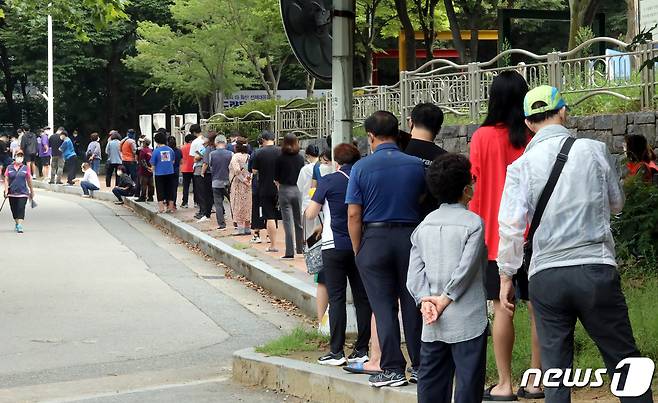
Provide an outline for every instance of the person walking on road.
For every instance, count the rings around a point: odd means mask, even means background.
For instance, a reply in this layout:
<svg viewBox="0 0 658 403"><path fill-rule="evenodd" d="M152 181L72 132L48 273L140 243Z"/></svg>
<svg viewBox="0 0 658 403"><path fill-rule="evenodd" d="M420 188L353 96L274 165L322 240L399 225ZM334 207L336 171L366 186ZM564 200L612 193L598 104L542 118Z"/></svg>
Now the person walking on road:
<svg viewBox="0 0 658 403"><path fill-rule="evenodd" d="M224 200L228 195L227 189L229 185L229 167L233 156L232 152L226 149L227 144L225 135L217 135L215 138L215 149L208 154L207 162L207 169L204 165L204 169L210 172L212 180L212 190L214 205L218 227L217 229L221 231L227 229L225 215Z"/></svg>
<svg viewBox="0 0 658 403"><path fill-rule="evenodd" d="M75 185L74 181L76 176L77 166L77 156L74 145L72 141L68 136L68 134L65 130L60 133L60 137L62 144L59 149L62 153L62 156L64 160L64 171L67 176L67 185Z"/></svg>
<svg viewBox="0 0 658 403"><path fill-rule="evenodd" d="M151 163L151 159L153 154L153 150L150 146L151 142L147 137L142 140L142 146L139 152L138 161L138 175L140 182L140 192L138 196L137 202L153 202L155 190L154 186L153 169Z"/></svg>
<svg viewBox="0 0 658 403"><path fill-rule="evenodd" d="M613 374L621 368L623 380L628 374L620 362L627 358L640 356L634 337L617 267L614 240L610 225L610 215L620 213L624 205L624 196L615 160L603 142L581 138L576 140L564 126L567 119L567 106L558 89L550 86L540 86L528 92L523 101L527 127L535 134L522 155L508 167L499 213L499 230L500 240L497 259L500 277L500 301L507 315L513 315L515 308L515 289L513 278L524 263L528 266L530 300L534 306L537 331L541 350L542 369L560 369L568 372L573 366L575 325L578 319L600 351L608 373ZM571 401L571 389L559 380L559 386L545 387L546 403L567 403ZM641 397L621 398L621 402L652 402L650 387Z"/></svg>
<svg viewBox="0 0 658 403"><path fill-rule="evenodd" d="M398 120L391 112L378 111L366 119L364 124L373 154L357 162L352 168L346 196L348 207L348 227L356 259L377 324L377 330L382 353L380 365L383 372L370 377L369 384L374 387L391 386L397 387L407 384L405 372L406 362L401 350L401 341L398 317L398 300L402 314L404 332L411 363L411 381L415 383L420 359L420 342L422 326L422 317L406 286L412 232L420 220L420 200L425 191L425 167L419 158L403 154L395 143L399 135ZM400 184L405 186L401 192Z"/></svg>
<svg viewBox="0 0 658 403"><path fill-rule="evenodd" d="M107 156L106 165L106 174L105 172L106 187L111 187L111 179L113 174L116 173L115 186L118 182L119 176L117 171L119 166L122 166L122 161L120 149L120 135L116 130L111 130L105 150Z"/></svg>
<svg viewBox="0 0 658 403"><path fill-rule="evenodd" d="M121 164L117 169L118 180L116 186L112 190L112 192L118 200L114 204L120 205L124 204L123 197L129 197L135 195L135 186L134 182L128 173L126 172L124 167Z"/></svg>
<svg viewBox="0 0 658 403"><path fill-rule="evenodd" d="M278 199L280 207L285 237L285 254L282 259L293 259L296 251L297 254L303 254L304 235L302 223L301 194L297 185L297 181L300 172L305 164L304 159L299 153L300 150L298 138L293 134L288 134L284 137L280 156L276 159L274 179L278 187Z"/></svg>
<svg viewBox="0 0 658 403"><path fill-rule="evenodd" d="M9 201L10 207L15 224L15 231L18 233L24 233L23 223L25 216L26 205L28 200L33 200L34 194L30 169L25 163L23 150L19 150L16 154L14 162L8 166L5 173L4 190L4 199Z"/></svg>
<svg viewBox="0 0 658 403"><path fill-rule="evenodd" d="M83 191L83 198L90 198L91 196L90 192L96 191L100 190L100 182L98 177L96 171L92 169L90 163L86 162L81 165L83 176L80 185Z"/></svg>
<svg viewBox="0 0 658 403"><path fill-rule="evenodd" d="M62 156L62 152L60 150L61 144L62 146L61 133L65 130L61 126L57 131L49 136L48 144L52 154L51 160L50 173L50 179L49 184L63 184L62 180L64 168L64 160Z"/></svg>
<svg viewBox="0 0 658 403"><path fill-rule="evenodd" d="M248 169L248 165L250 158L246 144L246 139L239 137L234 145L235 152L232 158L229 166L230 182L230 202L233 221L237 223L238 227L235 235L251 235L250 227L252 202L251 174Z"/></svg>
<svg viewBox="0 0 658 403"><path fill-rule="evenodd" d="M175 161L175 153L167 144L167 134L163 131L158 131L154 137L157 147L153 150L153 154L150 161L153 168L153 173L155 177L155 184L160 213L173 212L174 208L173 189L173 183L176 182L174 165Z"/></svg>
<svg viewBox="0 0 658 403"><path fill-rule="evenodd" d="M101 148L98 133L95 132L90 135L90 142L88 145L85 155L86 160L94 171L99 174L100 170L101 156Z"/></svg>

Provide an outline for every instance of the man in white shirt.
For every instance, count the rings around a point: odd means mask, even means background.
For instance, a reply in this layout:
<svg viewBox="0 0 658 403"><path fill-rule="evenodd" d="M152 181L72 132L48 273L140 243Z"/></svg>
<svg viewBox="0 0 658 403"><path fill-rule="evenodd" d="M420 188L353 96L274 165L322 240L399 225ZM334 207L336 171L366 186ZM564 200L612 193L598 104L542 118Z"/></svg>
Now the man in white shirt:
<svg viewBox="0 0 658 403"><path fill-rule="evenodd" d="M501 279L500 302L510 314L515 310L512 277L523 263L524 235L533 217L539 199L558 157L566 162L532 240L533 253L529 268L529 295L535 310L537 332L540 338L542 370L571 368L573 363L575 323L578 319L601 352L609 375L613 373L620 360L641 355L636 346L616 266L614 242L610 227L610 216L623 210L624 200L616 165L604 143L587 139L577 139L566 156L561 149L571 134L564 126L568 109L558 89L547 86L540 86L527 93L524 104L527 126L535 135L522 156L508 167L506 181L499 212L500 240L497 260ZM546 403L570 403L570 389L560 381L560 387L545 389ZM651 392L647 391L641 398L634 398L632 402L651 402Z"/></svg>
<svg viewBox="0 0 658 403"><path fill-rule="evenodd" d="M95 171L91 167L89 163L86 162L82 164L83 177L80 183L80 185L84 193L83 198L91 198L90 192L96 191L100 189L100 182L98 177Z"/></svg>

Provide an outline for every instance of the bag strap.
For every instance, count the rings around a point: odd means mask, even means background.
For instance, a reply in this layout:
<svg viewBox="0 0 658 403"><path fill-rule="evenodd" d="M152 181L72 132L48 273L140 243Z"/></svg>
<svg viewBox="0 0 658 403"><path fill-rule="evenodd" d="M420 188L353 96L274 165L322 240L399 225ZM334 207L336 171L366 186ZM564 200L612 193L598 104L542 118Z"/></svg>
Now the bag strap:
<svg viewBox="0 0 658 403"><path fill-rule="evenodd" d="M576 139L573 137L568 137L564 143L557 157L548 180L540 196L531 224L528 234L527 242L531 244L535 233L541 221L542 216L549 200L555 188L559 178L568 159L568 155Z"/></svg>
<svg viewBox="0 0 658 403"><path fill-rule="evenodd" d="M342 174L342 175L348 179L349 182L350 177L344 172L340 170L338 170L336 171Z"/></svg>

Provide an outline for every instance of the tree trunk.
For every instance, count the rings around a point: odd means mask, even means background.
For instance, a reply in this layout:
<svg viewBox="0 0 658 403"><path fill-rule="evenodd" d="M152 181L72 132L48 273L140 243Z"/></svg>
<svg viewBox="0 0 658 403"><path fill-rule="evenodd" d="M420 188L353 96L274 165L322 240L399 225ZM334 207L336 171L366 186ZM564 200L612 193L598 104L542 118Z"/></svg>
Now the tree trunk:
<svg viewBox="0 0 658 403"><path fill-rule="evenodd" d="M627 31L625 39L626 43L631 43L633 39L639 32L637 24L637 16L636 3L635 5L636 0L626 0L627 6Z"/></svg>
<svg viewBox="0 0 658 403"><path fill-rule="evenodd" d="M16 106L14 98L14 92L16 81L11 68L11 61L7 49L4 45L0 45L0 65L3 75L3 84L0 90L6 101L10 120L16 131L20 125L21 118Z"/></svg>
<svg viewBox="0 0 658 403"><path fill-rule="evenodd" d="M568 48L570 50L577 46L576 43L576 38L579 30L582 26L591 24L598 8L599 0L569 0L570 12L570 27Z"/></svg>
<svg viewBox="0 0 658 403"><path fill-rule="evenodd" d="M313 98L315 85L316 81L315 77L313 77L309 74L307 74L306 77L306 98L309 99Z"/></svg>
<svg viewBox="0 0 658 403"><path fill-rule="evenodd" d="M373 56L373 52L371 48L366 48L365 55L365 60L364 67L365 65L364 77L365 85L369 86L373 84L373 75L374 71Z"/></svg>
<svg viewBox="0 0 658 403"><path fill-rule="evenodd" d="M29 100L27 90L28 83L28 79L26 75L22 75L20 81L20 85L21 93L23 100L23 109L25 112L25 121L31 124L31 117Z"/></svg>
<svg viewBox="0 0 658 403"><path fill-rule="evenodd" d="M444 3L453 39L453 44L460 55L460 59L462 63L466 63L470 61L466 53L466 48L464 42L461 37L461 32L457 18L453 2L452 0L444 0Z"/></svg>
<svg viewBox="0 0 658 403"><path fill-rule="evenodd" d="M414 70L416 67L416 54L415 31L408 12L407 0L395 0L395 4L398 15L400 21L407 40L405 45L406 55L406 62L407 70Z"/></svg>

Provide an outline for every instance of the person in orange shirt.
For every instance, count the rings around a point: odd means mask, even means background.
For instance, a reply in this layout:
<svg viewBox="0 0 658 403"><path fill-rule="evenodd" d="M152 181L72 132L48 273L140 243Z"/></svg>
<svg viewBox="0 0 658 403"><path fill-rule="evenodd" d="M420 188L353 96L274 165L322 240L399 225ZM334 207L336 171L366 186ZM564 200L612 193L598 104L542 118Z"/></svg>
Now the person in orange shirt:
<svg viewBox="0 0 658 403"><path fill-rule="evenodd" d="M137 173L137 144L135 140L135 130L131 129L127 132L127 136L120 142L120 149L122 164L125 168L127 173L136 184L136 194L139 194L139 183Z"/></svg>
<svg viewBox="0 0 658 403"><path fill-rule="evenodd" d="M499 382L485 390L484 400L507 401L516 401L517 397L532 398L543 398L544 394L541 389L529 387L522 388L515 394L513 388L511 370L512 352L515 338L513 318L504 312L499 300L500 288L499 270L496 262L499 239L498 214L506 177L507 166L522 155L530 139L525 122L523 107L524 96L528 91L528 86L524 78L514 70L500 73L494 80L491 86L487 117L481 127L474 133L471 144L470 157L475 185L475 192L469 207L471 211L479 215L485 223L485 241L488 251L488 266L486 276L487 299L493 301L494 310L493 331L493 343ZM532 351L531 368L540 368L539 345L534 324L532 308L528 301L532 331ZM527 273L520 271L516 278L519 299L529 301Z"/></svg>
<svg viewBox="0 0 658 403"><path fill-rule="evenodd" d="M625 137L625 147L628 160L627 162L627 166L630 176L641 175L643 180L648 183L652 182L655 175L658 175L658 166L655 161L656 157L649 146L646 138L641 135L630 135Z"/></svg>
<svg viewBox="0 0 658 403"><path fill-rule="evenodd" d="M181 208L188 208L188 204L190 185L193 181L194 163L194 157L190 156L190 150L192 141L196 138L191 134L187 134L184 139L185 144L181 148L182 156L181 171L183 179L183 196ZM196 205L196 193L193 198Z"/></svg>

